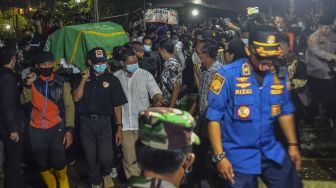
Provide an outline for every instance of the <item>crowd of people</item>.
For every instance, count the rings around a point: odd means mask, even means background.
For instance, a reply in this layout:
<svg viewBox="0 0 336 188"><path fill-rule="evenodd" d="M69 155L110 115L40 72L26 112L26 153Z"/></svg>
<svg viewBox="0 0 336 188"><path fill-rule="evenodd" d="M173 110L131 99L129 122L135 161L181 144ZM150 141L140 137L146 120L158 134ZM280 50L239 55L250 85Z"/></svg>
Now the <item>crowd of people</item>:
<svg viewBox="0 0 336 188"><path fill-rule="evenodd" d="M9 39L3 40L0 50L0 137L4 144L5 164L5 188L24 188L24 181L20 170L24 153L24 141L28 140L30 151L46 186L50 188L70 188L66 166L75 164L77 151L83 151L88 168L88 182L92 188L109 188L115 186L124 171L127 185L116 185L123 187L256 187L258 174L269 187L303 187L297 171L301 169L300 139L297 126L312 124L318 119L325 119L334 128L336 99L336 73L334 69L336 58L336 33L333 16L326 13L317 17L310 11L306 16L298 17L278 14L272 17L261 14L245 17L209 19L196 26L168 26L151 24L142 29L129 31L130 41L126 45L114 47L110 60L105 49L98 46L87 53L87 69L77 74L63 74L57 67L53 54L42 50L45 41L41 24L37 22L35 33L28 29L23 31L19 43ZM198 95L194 102L186 105L186 98L192 94ZM192 143L201 144L192 147ZM192 166L193 172L189 174Z"/></svg>

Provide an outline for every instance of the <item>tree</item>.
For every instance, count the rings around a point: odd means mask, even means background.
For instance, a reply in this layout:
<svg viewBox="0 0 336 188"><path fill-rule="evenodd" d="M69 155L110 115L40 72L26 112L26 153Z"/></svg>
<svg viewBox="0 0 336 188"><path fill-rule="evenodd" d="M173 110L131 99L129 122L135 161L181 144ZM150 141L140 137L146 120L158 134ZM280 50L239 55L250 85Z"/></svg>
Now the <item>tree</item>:
<svg viewBox="0 0 336 188"><path fill-rule="evenodd" d="M5 28L6 25L10 25L11 27L10 32L14 32L13 31L17 33L27 27L27 22L25 18L21 15L17 14L15 10L14 12L13 9L7 9L9 10L0 11L0 33L8 32L8 29ZM16 15L18 20L18 28L16 28Z"/></svg>

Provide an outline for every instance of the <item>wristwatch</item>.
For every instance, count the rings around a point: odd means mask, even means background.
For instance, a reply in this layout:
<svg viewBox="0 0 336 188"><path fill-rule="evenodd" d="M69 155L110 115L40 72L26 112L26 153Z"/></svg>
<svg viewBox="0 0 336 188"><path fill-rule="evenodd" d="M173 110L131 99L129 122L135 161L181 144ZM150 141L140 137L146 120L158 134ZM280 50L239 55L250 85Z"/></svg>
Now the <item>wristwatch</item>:
<svg viewBox="0 0 336 188"><path fill-rule="evenodd" d="M225 152L224 152L220 154L214 154L212 157L212 162L216 163L217 164L218 163L225 158Z"/></svg>

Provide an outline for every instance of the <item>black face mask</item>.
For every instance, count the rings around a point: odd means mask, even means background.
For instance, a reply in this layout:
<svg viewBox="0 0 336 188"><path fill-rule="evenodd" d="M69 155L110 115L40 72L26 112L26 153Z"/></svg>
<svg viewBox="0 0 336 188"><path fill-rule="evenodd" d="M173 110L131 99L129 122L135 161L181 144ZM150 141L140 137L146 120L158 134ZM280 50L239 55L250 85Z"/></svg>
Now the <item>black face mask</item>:
<svg viewBox="0 0 336 188"><path fill-rule="evenodd" d="M40 68L38 69L40 74L43 76L48 77L53 73L53 67L49 68Z"/></svg>

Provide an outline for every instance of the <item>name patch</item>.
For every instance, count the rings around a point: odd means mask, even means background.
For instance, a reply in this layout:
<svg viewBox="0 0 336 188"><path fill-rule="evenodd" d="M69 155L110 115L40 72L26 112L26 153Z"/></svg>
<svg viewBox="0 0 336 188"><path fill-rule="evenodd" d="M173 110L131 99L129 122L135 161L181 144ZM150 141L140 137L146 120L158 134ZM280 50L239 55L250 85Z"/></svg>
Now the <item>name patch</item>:
<svg viewBox="0 0 336 188"><path fill-rule="evenodd" d="M245 95L252 94L252 92L253 94L252 89L242 89L238 90L235 90L235 95Z"/></svg>

